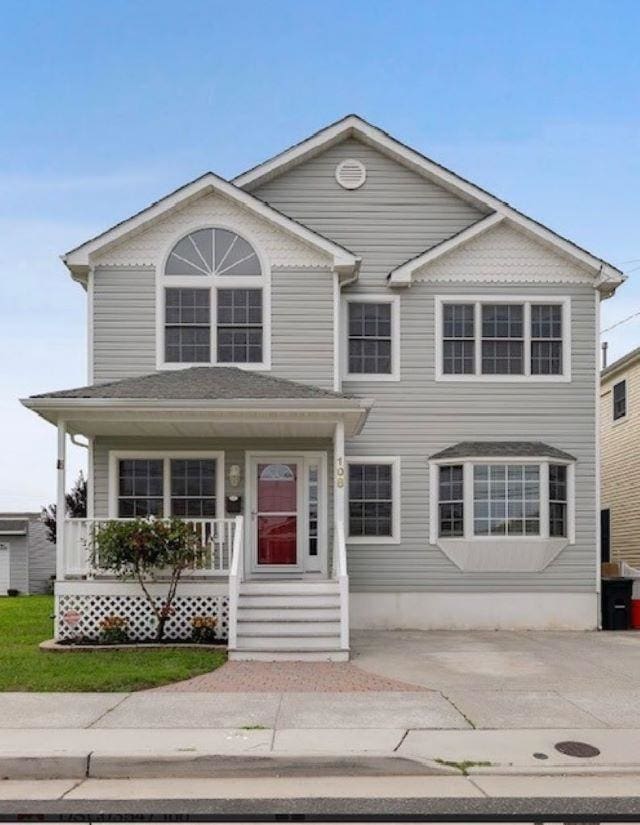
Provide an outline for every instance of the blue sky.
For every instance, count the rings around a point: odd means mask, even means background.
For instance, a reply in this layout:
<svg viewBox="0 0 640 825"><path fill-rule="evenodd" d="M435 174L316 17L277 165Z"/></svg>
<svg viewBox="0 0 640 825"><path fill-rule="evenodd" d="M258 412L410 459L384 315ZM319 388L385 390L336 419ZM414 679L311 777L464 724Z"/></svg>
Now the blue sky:
<svg viewBox="0 0 640 825"><path fill-rule="evenodd" d="M66 276L59 254L208 169L231 177L349 112L358 113L597 254L636 273L602 311L605 327L640 309L640 2L623 0L613 3L578 0L524 2L331 0L203 2L150 0L95 2L4 0L2 7L3 44L0 53L0 352L0 509L36 508L54 497L55 431L18 405L18 396L85 383L85 293ZM640 316L607 335L613 358L640 344ZM71 474L84 461L81 450L73 450Z"/></svg>

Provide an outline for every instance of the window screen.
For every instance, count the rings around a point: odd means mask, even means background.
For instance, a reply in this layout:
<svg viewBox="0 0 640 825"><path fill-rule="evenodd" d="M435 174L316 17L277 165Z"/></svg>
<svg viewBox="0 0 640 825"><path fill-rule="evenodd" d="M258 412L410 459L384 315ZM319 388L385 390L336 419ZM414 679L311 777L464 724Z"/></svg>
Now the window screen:
<svg viewBox="0 0 640 825"><path fill-rule="evenodd" d="M209 362L211 357L210 346L210 290L201 288L166 288L165 293L165 360L169 362L192 363Z"/></svg>
<svg viewBox="0 0 640 825"><path fill-rule="evenodd" d="M216 459L172 459L170 468L171 500L171 514L178 517L193 518L216 518Z"/></svg>
<svg viewBox="0 0 640 825"><path fill-rule="evenodd" d="M482 308L482 374L523 374L524 360L524 346L523 305L515 304L506 304L488 305L484 304Z"/></svg>
<svg viewBox="0 0 640 825"><path fill-rule="evenodd" d="M392 370L392 307L390 303L348 302L348 372L352 374L390 374Z"/></svg>
<svg viewBox="0 0 640 825"><path fill-rule="evenodd" d="M391 536L393 532L392 515L392 464L363 464L349 463L349 536Z"/></svg>
<svg viewBox="0 0 640 825"><path fill-rule="evenodd" d="M475 323L474 318L475 308L473 304L444 304L443 309L443 360L442 369L444 374L473 374L475 370Z"/></svg>
<svg viewBox="0 0 640 825"><path fill-rule="evenodd" d="M562 371L562 305L549 305L531 304L531 375L560 375Z"/></svg>
<svg viewBox="0 0 640 825"><path fill-rule="evenodd" d="M118 465L118 518L129 518L154 516L159 517L163 516L163 459L121 459Z"/></svg>
<svg viewBox="0 0 640 825"><path fill-rule="evenodd" d="M218 289L217 294L217 361L223 363L262 363L263 314L262 307L262 289Z"/></svg>

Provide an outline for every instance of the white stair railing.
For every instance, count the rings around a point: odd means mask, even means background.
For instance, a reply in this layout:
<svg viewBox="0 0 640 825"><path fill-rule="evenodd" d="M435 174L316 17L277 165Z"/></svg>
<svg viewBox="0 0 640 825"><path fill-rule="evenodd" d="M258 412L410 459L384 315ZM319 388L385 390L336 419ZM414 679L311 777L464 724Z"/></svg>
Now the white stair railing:
<svg viewBox="0 0 640 825"><path fill-rule="evenodd" d="M235 520L235 530L233 540L232 556L229 574L229 611L228 634L228 648L233 651L237 646L237 633L238 607L240 588L244 573L243 516L237 516Z"/></svg>
<svg viewBox="0 0 640 825"><path fill-rule="evenodd" d="M344 524L340 519L336 525L336 538L334 560L334 574L339 586L340 612L340 646L342 650L349 650L349 585Z"/></svg>

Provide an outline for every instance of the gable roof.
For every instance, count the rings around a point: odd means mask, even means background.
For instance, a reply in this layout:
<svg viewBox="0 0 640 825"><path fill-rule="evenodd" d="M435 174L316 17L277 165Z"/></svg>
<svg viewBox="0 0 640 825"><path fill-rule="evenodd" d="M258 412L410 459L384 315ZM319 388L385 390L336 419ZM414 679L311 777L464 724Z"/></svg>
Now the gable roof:
<svg viewBox="0 0 640 825"><path fill-rule="evenodd" d="M264 373L254 372L234 367L199 366L173 370L160 371L142 376L122 379L111 382L40 394L32 396L27 401L42 399L116 399L139 400L145 399L162 400L242 400L275 399L348 399L350 396L309 385L299 383Z"/></svg>
<svg viewBox="0 0 640 825"><path fill-rule="evenodd" d="M607 379L624 368L630 366L640 360L640 347L638 347L625 354L605 368L601 372L601 379Z"/></svg>
<svg viewBox="0 0 640 825"><path fill-rule="evenodd" d="M132 216L116 224L107 230L67 252L61 258L76 280L84 281L89 268L91 255L107 246L125 239L128 235L140 231L169 212L209 192L220 194L302 241L324 252L333 258L335 270L348 274L357 271L360 259L349 250L275 209L256 197L211 172L208 172L168 194Z"/></svg>
<svg viewBox="0 0 640 825"><path fill-rule="evenodd" d="M250 190L340 142L348 138L353 137L371 146L472 204L485 210L489 209L501 218L507 218L534 237L556 248L559 252L592 270L598 288L611 294L625 278L622 271L533 219L525 215L504 201L396 139L384 131L354 114L350 114L315 133L306 139L234 178L233 184ZM391 274L390 283L397 285L408 285L407 275L425 261L418 263L420 256L411 267L407 261L401 268L400 279ZM456 236L453 245L464 243L470 239L465 230Z"/></svg>

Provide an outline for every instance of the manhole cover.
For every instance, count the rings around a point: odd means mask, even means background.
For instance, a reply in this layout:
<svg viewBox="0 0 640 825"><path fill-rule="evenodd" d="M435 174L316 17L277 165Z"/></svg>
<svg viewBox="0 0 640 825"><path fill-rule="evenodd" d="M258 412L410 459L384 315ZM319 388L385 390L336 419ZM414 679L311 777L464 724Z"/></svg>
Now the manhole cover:
<svg viewBox="0 0 640 825"><path fill-rule="evenodd" d="M535 752L534 754L533 752L533 757L539 760L544 760L548 759L548 755L544 753L539 752Z"/></svg>
<svg viewBox="0 0 640 825"><path fill-rule="evenodd" d="M591 758L599 755L601 751L597 748L584 742L572 741L564 741L555 744L555 749L565 755L580 758Z"/></svg>

